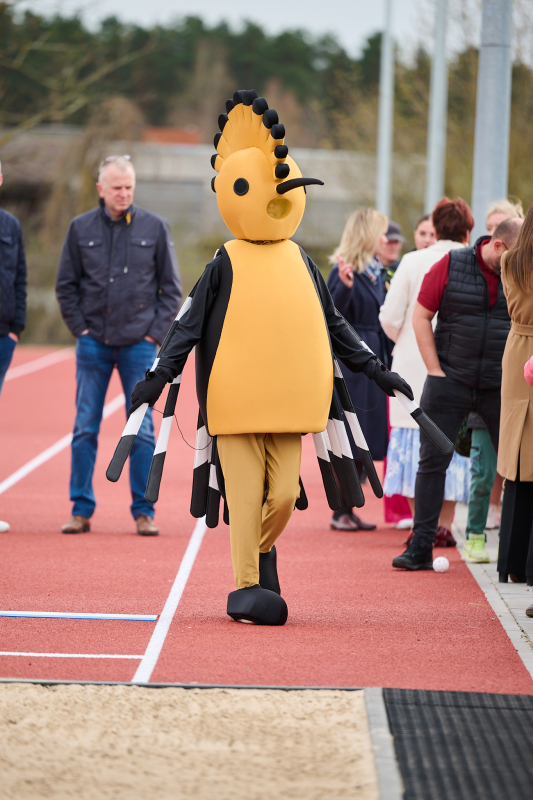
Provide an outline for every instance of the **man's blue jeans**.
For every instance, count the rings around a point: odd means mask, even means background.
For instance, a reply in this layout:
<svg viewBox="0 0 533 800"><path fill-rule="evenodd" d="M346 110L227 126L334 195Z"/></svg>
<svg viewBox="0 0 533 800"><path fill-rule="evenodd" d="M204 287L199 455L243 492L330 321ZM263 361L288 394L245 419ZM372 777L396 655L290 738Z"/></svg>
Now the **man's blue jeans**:
<svg viewBox="0 0 533 800"><path fill-rule="evenodd" d="M91 518L96 504L92 484L98 437L106 394L114 366L117 366L126 399L126 410L130 404L130 395L136 383L143 379L146 369L150 368L156 355L156 345L145 340L125 347L115 347L103 344L86 334L79 337L76 346L76 370L77 374L76 415L72 444L70 498L73 503L72 514ZM151 408L148 409L130 454L130 482L132 497L131 511L135 520L141 513L153 517L155 507L145 500L144 496L155 443Z"/></svg>
<svg viewBox="0 0 533 800"><path fill-rule="evenodd" d="M16 344L16 342L8 335L0 336L0 392L1 392L5 376L6 373L10 365Z"/></svg>

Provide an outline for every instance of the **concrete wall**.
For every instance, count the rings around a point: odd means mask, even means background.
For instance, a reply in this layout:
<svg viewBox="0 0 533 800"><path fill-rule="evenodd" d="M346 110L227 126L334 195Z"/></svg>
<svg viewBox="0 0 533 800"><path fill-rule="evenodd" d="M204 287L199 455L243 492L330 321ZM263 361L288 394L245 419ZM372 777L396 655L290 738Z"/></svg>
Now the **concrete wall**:
<svg viewBox="0 0 533 800"><path fill-rule="evenodd" d="M191 240L208 237L214 239L227 237L228 232L219 215L215 195L211 189L211 179L216 174L210 165L210 158L215 149L206 145L160 145L148 143L119 142L113 145L113 151L129 153L135 165L137 176L136 203L164 216L180 236ZM325 186L308 186L306 211L297 235L299 241L308 245L329 246L338 241L347 218L356 207L375 204L375 156L349 151L315 150L293 148L289 151L305 176L321 178ZM425 160L417 156L411 156L395 163L395 178L411 202L420 204L424 188Z"/></svg>
<svg viewBox="0 0 533 800"><path fill-rule="evenodd" d="M131 155L137 174L136 203L167 218L176 233L185 243L207 238L215 242L228 238L228 232L218 213L215 194L211 191L211 179L216 174L209 163L215 149L210 145L177 145L120 141L107 144L97 141L83 157L97 163L102 155L110 153L127 153ZM290 153L306 176L320 178L326 185L308 187L306 212L295 238L302 244L311 246L332 247L339 239L348 216L357 207L374 205L376 164L374 155L351 151L317 150L291 148ZM20 135L3 148L1 154L6 182L4 193L17 186L23 193L38 189L44 195L64 169L71 175L70 186L76 190L80 135L84 135L84 129L62 125L44 125ZM393 180L395 208L403 224L414 223L423 210L425 158L414 155L406 157L395 156L393 162Z"/></svg>

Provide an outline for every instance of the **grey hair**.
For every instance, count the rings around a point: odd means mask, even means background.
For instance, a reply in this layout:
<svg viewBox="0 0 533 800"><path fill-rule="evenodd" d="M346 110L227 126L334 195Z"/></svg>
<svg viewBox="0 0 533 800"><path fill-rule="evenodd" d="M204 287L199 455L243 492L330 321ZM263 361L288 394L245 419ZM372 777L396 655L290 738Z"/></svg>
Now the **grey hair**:
<svg viewBox="0 0 533 800"><path fill-rule="evenodd" d="M101 178L108 167L112 164L116 166L119 170L124 172L128 170L128 169L132 171L134 178L135 176L135 170L131 160L121 156L115 157L111 156L101 162L98 172L98 182L101 182Z"/></svg>

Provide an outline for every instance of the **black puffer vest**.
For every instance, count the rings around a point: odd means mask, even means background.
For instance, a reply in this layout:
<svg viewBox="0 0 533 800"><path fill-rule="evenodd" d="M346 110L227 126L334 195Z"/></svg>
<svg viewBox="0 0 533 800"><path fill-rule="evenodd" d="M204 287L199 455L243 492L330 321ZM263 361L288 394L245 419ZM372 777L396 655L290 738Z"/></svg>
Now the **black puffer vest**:
<svg viewBox="0 0 533 800"><path fill-rule="evenodd" d="M500 388L502 376L502 359L507 338L510 328L510 319L501 281L499 282L496 302L489 310L489 295L487 282L478 263L477 250L480 243L491 237L481 237L474 246L450 251L449 276L439 311L435 337L437 351L442 370L452 379L473 389L494 390Z"/></svg>

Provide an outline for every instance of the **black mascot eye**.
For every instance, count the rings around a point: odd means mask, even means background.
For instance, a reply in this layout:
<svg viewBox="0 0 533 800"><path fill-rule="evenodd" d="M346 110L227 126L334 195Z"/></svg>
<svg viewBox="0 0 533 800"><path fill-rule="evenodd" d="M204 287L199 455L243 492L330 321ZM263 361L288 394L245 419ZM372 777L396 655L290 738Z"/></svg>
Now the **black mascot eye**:
<svg viewBox="0 0 533 800"><path fill-rule="evenodd" d="M239 196L243 196L248 192L249 188L249 184L247 180L243 178L240 178L235 181L233 188L235 193Z"/></svg>

